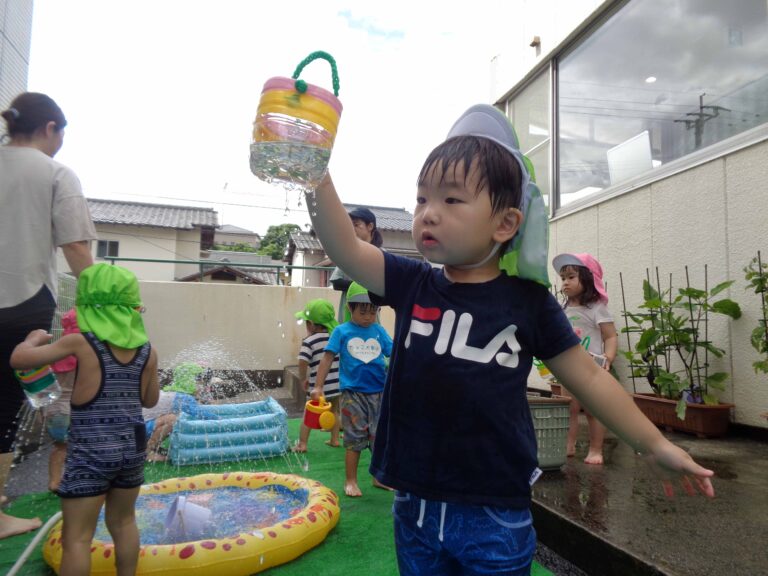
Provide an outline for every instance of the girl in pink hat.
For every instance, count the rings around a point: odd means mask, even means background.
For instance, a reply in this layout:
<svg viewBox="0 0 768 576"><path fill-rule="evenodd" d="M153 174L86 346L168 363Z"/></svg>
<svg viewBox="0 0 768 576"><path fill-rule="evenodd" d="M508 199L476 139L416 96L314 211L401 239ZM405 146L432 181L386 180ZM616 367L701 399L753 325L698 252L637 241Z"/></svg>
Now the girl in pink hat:
<svg viewBox="0 0 768 576"><path fill-rule="evenodd" d="M562 283L561 291L565 298L563 308L583 346L605 370L609 370L616 356L618 339L613 319L607 307L608 299L602 279L603 273L601 265L594 257L586 253L578 254L564 253L554 258L553 265L560 276ZM602 425L590 413L586 411L589 433L589 449L584 463L599 465L603 464L603 443L605 431ZM570 406L570 423L567 442L567 456L574 456L579 423L578 418L581 406L576 399L572 398Z"/></svg>

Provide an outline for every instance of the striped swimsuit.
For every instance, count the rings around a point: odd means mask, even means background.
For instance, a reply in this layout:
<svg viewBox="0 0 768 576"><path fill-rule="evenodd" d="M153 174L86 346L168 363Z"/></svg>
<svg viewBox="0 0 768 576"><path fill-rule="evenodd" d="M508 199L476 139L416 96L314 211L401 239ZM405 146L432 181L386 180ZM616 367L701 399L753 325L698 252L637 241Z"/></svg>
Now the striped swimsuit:
<svg viewBox="0 0 768 576"><path fill-rule="evenodd" d="M147 362L151 348L149 341L137 349L134 358L126 364L120 363L114 356L106 343L98 340L92 333L83 333L98 357L102 375L99 391L92 400L84 404L71 406L71 419L64 475L57 494L61 497L88 497L103 494L112 488L136 488L144 482L143 470L146 453L146 433L142 416L141 395L141 376Z"/></svg>

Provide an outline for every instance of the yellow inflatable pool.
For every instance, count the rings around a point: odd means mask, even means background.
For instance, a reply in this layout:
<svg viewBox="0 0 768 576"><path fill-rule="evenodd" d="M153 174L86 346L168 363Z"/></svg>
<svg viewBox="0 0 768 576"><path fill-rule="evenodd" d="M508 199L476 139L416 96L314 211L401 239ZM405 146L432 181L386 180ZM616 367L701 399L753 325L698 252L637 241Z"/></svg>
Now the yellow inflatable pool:
<svg viewBox="0 0 768 576"><path fill-rule="evenodd" d="M174 478L141 487L140 494L164 494L229 487L252 489L273 486L282 486L292 491L305 489L309 492L306 506L293 514L290 518L281 520L272 525L255 529L244 528L242 532L220 539L209 539L164 545L158 544L143 544L140 549L137 575L189 576L247 576L290 561L322 542L338 521L340 511L336 494L318 482L294 475L268 473L231 472L223 474L206 474L183 478ZM115 575L113 543L93 540L91 574L95 576ZM61 535L62 523L58 522L50 531L43 548L44 559L58 575L62 556Z"/></svg>

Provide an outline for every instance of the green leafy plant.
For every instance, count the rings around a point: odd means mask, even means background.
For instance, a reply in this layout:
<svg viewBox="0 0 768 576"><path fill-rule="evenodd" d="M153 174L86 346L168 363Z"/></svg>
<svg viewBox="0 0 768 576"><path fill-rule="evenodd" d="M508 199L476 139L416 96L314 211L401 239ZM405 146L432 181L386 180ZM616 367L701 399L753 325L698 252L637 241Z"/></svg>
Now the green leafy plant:
<svg viewBox="0 0 768 576"><path fill-rule="evenodd" d="M757 256L751 260L749 265L744 268L745 278L748 283L747 289L752 288L755 294L759 295L761 302L762 318L758 318L758 326L753 329L751 336L751 343L753 347L760 355L761 359L753 363L753 367L756 373L759 372L768 373L768 264L762 262L759 250Z"/></svg>
<svg viewBox="0 0 768 576"><path fill-rule="evenodd" d="M622 353L629 362L633 377L645 377L656 395L677 401L677 417L684 420L687 403L718 404L717 399L709 389L724 390L728 374L724 372L709 373L709 356L722 357L726 351L710 342L708 332L709 314L725 315L735 320L741 316L740 305L726 297L712 302L712 299L732 285L734 281L727 281L719 284L709 291L706 286L706 266L705 271L705 289L691 288L686 266L686 287L673 290L671 274L668 289L661 290L657 269L655 288L648 277L643 283L643 302L638 313L624 312L625 324L624 333L636 333L638 337L634 347Z"/></svg>

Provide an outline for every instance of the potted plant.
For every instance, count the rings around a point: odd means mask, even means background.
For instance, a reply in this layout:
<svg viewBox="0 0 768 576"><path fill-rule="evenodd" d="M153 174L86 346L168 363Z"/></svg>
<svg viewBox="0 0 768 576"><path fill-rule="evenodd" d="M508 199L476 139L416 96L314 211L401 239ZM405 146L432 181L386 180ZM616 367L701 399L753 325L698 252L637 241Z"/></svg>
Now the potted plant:
<svg viewBox="0 0 768 576"><path fill-rule="evenodd" d="M761 302L762 318L758 318L758 325L753 330L751 336L751 344L758 353L761 358L753 363L753 367L756 373L760 372L768 373L768 264L762 262L760 250L756 257L752 259L749 265L744 268L745 278L748 282L748 288L752 288L756 294L760 295Z"/></svg>
<svg viewBox="0 0 768 576"><path fill-rule="evenodd" d="M627 334L629 349L622 353L629 363L634 384L637 377L645 378L653 390L652 394L634 392L635 401L644 413L656 424L665 428L691 432L703 437L721 436L727 431L732 404L721 403L712 390L724 390L728 373L710 371L710 357L720 358L726 353L709 339L709 315L714 314L724 315L737 320L741 315L739 304L727 298L712 300L732 285L733 281L722 282L710 290L707 285L707 270L705 265L705 285L703 289L691 287L687 266L685 270L685 287L674 290L670 274L668 288L662 290L657 269L655 288L648 277L643 284L643 302L638 313L624 311L625 325L622 332ZM628 336L633 333L638 336L633 347Z"/></svg>

